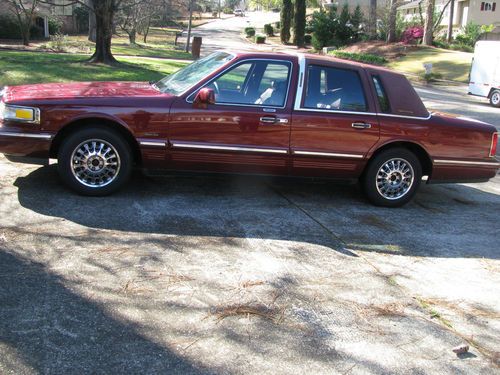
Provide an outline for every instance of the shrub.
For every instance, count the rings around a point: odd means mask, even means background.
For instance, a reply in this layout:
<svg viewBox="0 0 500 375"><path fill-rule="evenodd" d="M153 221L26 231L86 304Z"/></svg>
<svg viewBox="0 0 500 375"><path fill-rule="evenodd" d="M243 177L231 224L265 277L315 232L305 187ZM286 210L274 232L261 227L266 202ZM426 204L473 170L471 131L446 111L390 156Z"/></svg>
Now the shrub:
<svg viewBox="0 0 500 375"><path fill-rule="evenodd" d="M62 29L63 25L62 21L56 18L50 18L48 22L49 24L49 34L52 35L58 34Z"/></svg>
<svg viewBox="0 0 500 375"><path fill-rule="evenodd" d="M406 44L415 44L420 40L422 39L423 35L423 27L419 26L414 26L407 28L404 32L402 38L402 42Z"/></svg>
<svg viewBox="0 0 500 375"><path fill-rule="evenodd" d="M49 48L54 51L59 52L67 52L68 42L67 36L63 34L58 33L50 37Z"/></svg>
<svg viewBox="0 0 500 375"><path fill-rule="evenodd" d="M313 47L317 50L321 50L324 46L332 46L337 47L358 41L363 36L362 27L362 14L360 8L357 6L354 12L350 14L346 3L339 15L335 6L330 6L328 11L322 10L318 12L314 12L311 20L306 31L313 32L312 43Z"/></svg>
<svg viewBox="0 0 500 375"><path fill-rule="evenodd" d="M14 18L10 16L6 15L0 15L0 38L9 39L18 39L22 38L19 28L18 24Z"/></svg>
<svg viewBox="0 0 500 375"><path fill-rule="evenodd" d="M274 36L274 30L271 24L265 24L264 27L264 31L267 36Z"/></svg>
<svg viewBox="0 0 500 375"><path fill-rule="evenodd" d="M255 38L255 43L258 44L264 44L266 40L266 36L264 35L256 35Z"/></svg>
<svg viewBox="0 0 500 375"><path fill-rule="evenodd" d="M279 21L275 22L275 25L276 29L280 29L281 27L281 23L282 22Z"/></svg>
<svg viewBox="0 0 500 375"><path fill-rule="evenodd" d="M247 37L251 37L255 36L256 33L255 28L251 27L246 27L244 30L246 34Z"/></svg>
<svg viewBox="0 0 500 375"><path fill-rule="evenodd" d="M218 12L217 11L213 11L212 14L212 16L213 18L217 18L218 16Z"/></svg>
<svg viewBox="0 0 500 375"><path fill-rule="evenodd" d="M233 14L233 10L231 8L227 7L223 8L223 13L226 14Z"/></svg>
<svg viewBox="0 0 500 375"><path fill-rule="evenodd" d="M459 45L463 45L467 46L474 47L475 44L479 39L482 34L493 31L494 25L485 25L481 26L473 23L474 22L470 22L463 27L461 29L458 34L455 38L455 42Z"/></svg>
<svg viewBox="0 0 500 375"><path fill-rule="evenodd" d="M304 37L304 40L306 44L311 44L312 39L312 35L308 34L307 33Z"/></svg>
<svg viewBox="0 0 500 375"><path fill-rule="evenodd" d="M344 51L333 51L329 53L329 54L339 58L360 62L365 63L377 65L385 65L388 61L383 57L376 55L364 53L352 53Z"/></svg>
<svg viewBox="0 0 500 375"><path fill-rule="evenodd" d="M442 79L442 74L440 73L434 73L434 72L426 74L424 71L423 73L419 74L419 79L424 81L428 83L433 82L437 80Z"/></svg>

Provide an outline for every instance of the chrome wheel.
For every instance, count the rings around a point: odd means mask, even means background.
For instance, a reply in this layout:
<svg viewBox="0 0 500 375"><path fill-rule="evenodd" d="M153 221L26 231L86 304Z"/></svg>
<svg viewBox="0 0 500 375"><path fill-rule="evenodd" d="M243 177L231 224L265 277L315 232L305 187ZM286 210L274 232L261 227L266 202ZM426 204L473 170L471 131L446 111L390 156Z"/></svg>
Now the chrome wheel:
<svg viewBox="0 0 500 375"><path fill-rule="evenodd" d="M495 91L491 96L491 104L495 106L499 106L500 104L500 93L499 91Z"/></svg>
<svg viewBox="0 0 500 375"><path fill-rule="evenodd" d="M376 175L376 185L378 193L388 200L396 200L406 195L410 190L414 182L414 170L410 163L404 159L398 158L393 158L384 163L379 169Z"/></svg>
<svg viewBox="0 0 500 375"><path fill-rule="evenodd" d="M115 147L110 143L100 139L89 139L79 144L72 153L71 158L71 170L75 178L82 184L88 187L97 188L101 188L113 182L119 173L121 164L119 155Z"/></svg>

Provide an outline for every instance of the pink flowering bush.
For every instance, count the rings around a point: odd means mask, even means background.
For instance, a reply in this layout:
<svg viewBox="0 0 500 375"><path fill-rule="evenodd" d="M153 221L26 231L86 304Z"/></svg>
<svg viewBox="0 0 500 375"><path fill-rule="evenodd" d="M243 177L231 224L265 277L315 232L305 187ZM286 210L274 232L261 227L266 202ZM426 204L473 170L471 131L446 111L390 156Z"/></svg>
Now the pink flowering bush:
<svg viewBox="0 0 500 375"><path fill-rule="evenodd" d="M407 28L404 32L402 36L402 42L406 44L414 44L420 39L422 39L423 35L423 27L419 26L414 26Z"/></svg>

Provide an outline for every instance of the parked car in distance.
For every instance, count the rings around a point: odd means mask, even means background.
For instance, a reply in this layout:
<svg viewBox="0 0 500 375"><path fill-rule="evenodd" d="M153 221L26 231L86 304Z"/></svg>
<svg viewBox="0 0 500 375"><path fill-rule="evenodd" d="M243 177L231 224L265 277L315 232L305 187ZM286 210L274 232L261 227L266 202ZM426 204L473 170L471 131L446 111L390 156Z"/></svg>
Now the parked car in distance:
<svg viewBox="0 0 500 375"><path fill-rule="evenodd" d="M47 163L49 158L57 158L61 179L71 188L80 194L97 196L112 193L124 185L134 165L146 169L155 169L330 178L360 183L369 200L376 205L393 207L405 204L414 196L422 180L428 183L486 181L495 176L500 165L495 157L498 134L492 125L462 117L429 112L405 76L385 69L317 55L277 53L238 53L218 51L153 84L138 82L101 82L40 84L6 87L1 94L0 150L10 161Z"/></svg>
<svg viewBox="0 0 500 375"><path fill-rule="evenodd" d="M500 41L478 41L475 45L474 55L470 73L469 94L488 98L491 105L495 107L500 107Z"/></svg>
<svg viewBox="0 0 500 375"><path fill-rule="evenodd" d="M234 15L237 16L239 16L244 17L245 15L244 11L240 9L235 9L234 11Z"/></svg>

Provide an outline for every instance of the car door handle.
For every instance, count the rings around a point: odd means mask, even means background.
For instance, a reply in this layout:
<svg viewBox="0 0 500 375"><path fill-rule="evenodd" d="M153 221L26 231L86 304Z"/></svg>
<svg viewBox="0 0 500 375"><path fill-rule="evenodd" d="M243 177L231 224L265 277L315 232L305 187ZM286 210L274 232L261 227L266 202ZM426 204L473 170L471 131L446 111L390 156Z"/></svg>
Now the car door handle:
<svg viewBox="0 0 500 375"><path fill-rule="evenodd" d="M358 129L367 129L371 128L372 125L368 123L360 122L354 122L353 124L352 122L352 127Z"/></svg>
<svg viewBox="0 0 500 375"><path fill-rule="evenodd" d="M274 124L279 121L278 120L276 117L270 116L264 116L259 118L261 123L270 124Z"/></svg>

